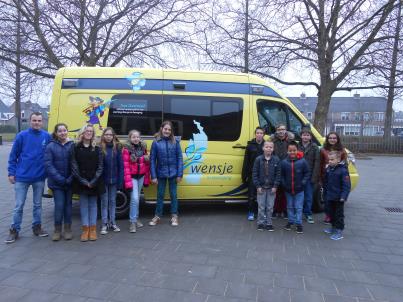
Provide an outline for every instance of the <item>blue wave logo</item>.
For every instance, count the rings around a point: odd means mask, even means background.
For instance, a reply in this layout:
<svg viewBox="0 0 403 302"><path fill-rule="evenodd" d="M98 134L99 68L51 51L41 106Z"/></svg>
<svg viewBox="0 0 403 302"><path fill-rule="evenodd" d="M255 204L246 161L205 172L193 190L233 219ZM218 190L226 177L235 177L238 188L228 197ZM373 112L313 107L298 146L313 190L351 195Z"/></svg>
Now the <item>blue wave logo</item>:
<svg viewBox="0 0 403 302"><path fill-rule="evenodd" d="M185 150L186 159L184 161L184 170L189 167L189 173L185 175L187 183L196 184L200 183L201 178L202 174L199 169L192 169L192 167L195 167L200 164L204 161L203 154L207 150L208 144L208 138L203 128L200 123L195 120L193 122L199 130L199 133L193 133L193 138L189 140L188 146Z"/></svg>
<svg viewBox="0 0 403 302"><path fill-rule="evenodd" d="M129 82L130 87L131 86L133 91L137 91L144 87L146 83L146 79L143 78L143 74L139 72L133 72L131 75L126 77L126 78Z"/></svg>

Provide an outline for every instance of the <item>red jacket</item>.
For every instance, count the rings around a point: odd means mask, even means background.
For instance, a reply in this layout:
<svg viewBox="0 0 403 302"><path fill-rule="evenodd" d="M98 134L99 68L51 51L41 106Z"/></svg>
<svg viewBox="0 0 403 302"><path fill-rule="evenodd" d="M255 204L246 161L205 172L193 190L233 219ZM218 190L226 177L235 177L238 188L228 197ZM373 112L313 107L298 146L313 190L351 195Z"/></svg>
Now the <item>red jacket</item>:
<svg viewBox="0 0 403 302"><path fill-rule="evenodd" d="M123 153L122 158L123 156L124 172L124 189L133 189L132 179L132 175L144 175L144 185L149 185L150 181L150 168L149 157L147 154L147 150L144 144L144 155L139 158L134 162L131 159L130 153L127 148L123 148Z"/></svg>

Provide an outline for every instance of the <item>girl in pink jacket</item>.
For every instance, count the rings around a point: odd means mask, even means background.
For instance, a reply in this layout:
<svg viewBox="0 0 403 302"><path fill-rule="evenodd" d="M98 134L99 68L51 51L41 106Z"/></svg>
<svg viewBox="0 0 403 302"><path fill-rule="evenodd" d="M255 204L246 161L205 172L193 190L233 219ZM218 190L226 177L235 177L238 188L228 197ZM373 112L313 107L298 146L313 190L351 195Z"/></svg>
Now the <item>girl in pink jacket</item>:
<svg viewBox="0 0 403 302"><path fill-rule="evenodd" d="M128 135L127 143L123 149L124 179L124 186L126 190L131 191L130 212L130 225L129 232L134 233L136 232L137 227L142 227L143 225L138 219L140 193L143 185L149 185L150 175L149 155L147 153L146 143L141 140L140 132L136 130L131 130Z"/></svg>

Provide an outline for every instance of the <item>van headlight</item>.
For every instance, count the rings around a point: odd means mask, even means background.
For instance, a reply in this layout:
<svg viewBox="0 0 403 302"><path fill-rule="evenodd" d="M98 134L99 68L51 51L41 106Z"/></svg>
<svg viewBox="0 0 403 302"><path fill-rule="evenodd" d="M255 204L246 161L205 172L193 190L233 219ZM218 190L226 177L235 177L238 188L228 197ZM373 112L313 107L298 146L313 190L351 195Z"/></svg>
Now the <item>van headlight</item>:
<svg viewBox="0 0 403 302"><path fill-rule="evenodd" d="M351 162L354 166L356 163L356 159L353 153L349 152L348 151L347 157L349 162Z"/></svg>

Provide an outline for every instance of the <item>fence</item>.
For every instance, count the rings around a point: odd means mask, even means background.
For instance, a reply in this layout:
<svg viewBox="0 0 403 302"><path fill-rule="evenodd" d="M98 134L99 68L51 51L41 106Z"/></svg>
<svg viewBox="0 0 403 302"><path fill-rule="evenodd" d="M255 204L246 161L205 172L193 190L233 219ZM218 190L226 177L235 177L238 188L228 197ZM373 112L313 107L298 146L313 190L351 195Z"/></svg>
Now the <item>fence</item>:
<svg viewBox="0 0 403 302"><path fill-rule="evenodd" d="M380 136L342 136L341 140L342 140L343 145L347 147L351 151L355 153L380 153L399 154L403 154L403 136L393 136L387 139Z"/></svg>

